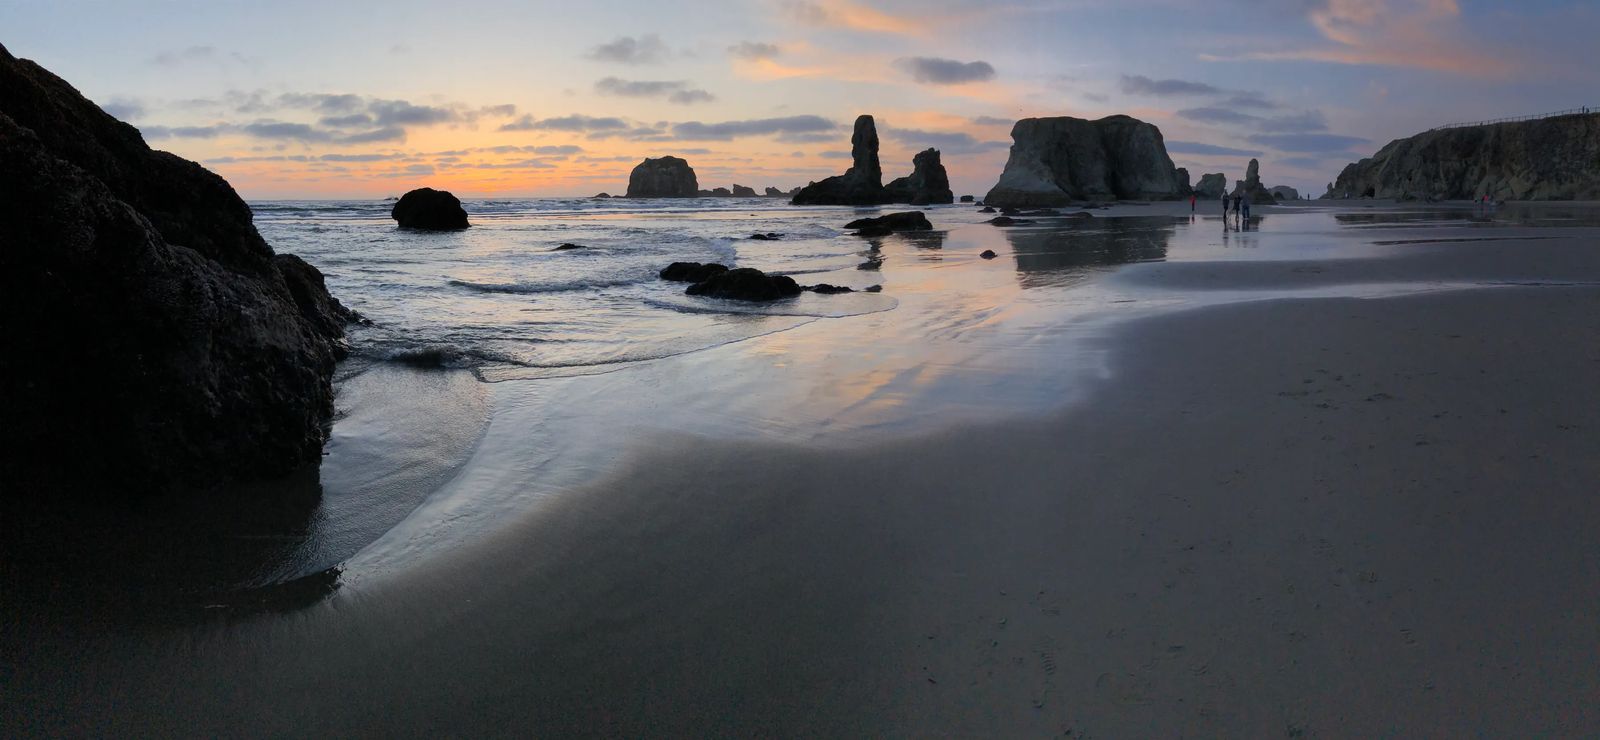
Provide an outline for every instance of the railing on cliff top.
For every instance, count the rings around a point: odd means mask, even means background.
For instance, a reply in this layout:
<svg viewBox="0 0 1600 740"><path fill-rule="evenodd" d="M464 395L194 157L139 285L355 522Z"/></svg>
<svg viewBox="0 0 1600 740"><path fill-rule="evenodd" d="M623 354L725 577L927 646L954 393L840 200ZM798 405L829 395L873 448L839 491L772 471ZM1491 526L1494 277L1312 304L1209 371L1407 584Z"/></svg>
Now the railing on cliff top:
<svg viewBox="0 0 1600 740"><path fill-rule="evenodd" d="M1436 127L1430 131L1490 125L1505 123L1535 120L1570 115L1576 115L1600 112L1600 106L1591 106L1547 113L1472 122L1454 123Z"/></svg>

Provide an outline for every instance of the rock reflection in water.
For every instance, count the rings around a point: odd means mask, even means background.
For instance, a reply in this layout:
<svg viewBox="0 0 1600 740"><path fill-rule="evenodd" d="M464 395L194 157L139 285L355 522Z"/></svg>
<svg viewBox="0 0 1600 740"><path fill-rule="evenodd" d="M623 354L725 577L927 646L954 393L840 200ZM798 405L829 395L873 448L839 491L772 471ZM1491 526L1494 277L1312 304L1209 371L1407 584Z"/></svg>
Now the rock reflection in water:
<svg viewBox="0 0 1600 740"><path fill-rule="evenodd" d="M1136 262L1162 261L1166 259L1169 244L1179 223L1188 223L1187 219L1164 217L1117 217L1067 221L1044 228L1010 229L1003 232L1012 249L1020 284L1025 288L1055 286L1077 282L1099 267Z"/></svg>

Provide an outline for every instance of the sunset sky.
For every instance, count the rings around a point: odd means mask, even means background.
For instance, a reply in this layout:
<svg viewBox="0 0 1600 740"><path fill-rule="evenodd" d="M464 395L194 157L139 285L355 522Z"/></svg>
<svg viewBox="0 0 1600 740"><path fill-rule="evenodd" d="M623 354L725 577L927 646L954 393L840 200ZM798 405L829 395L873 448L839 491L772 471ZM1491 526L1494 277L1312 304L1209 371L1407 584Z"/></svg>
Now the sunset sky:
<svg viewBox="0 0 1600 740"><path fill-rule="evenodd" d="M108 110L139 127L150 144L199 161L228 178L247 198L384 197L426 184L466 196L577 195L624 191L630 168L645 156L679 155L692 162L703 188L739 184L790 189L847 167L849 123L861 112L878 120L885 179L907 173L915 150L940 148L957 193L983 195L1003 168L1012 121L1032 116L1129 114L1160 126L1176 165L1239 179L1250 156L1259 157L1267 185L1290 184L1318 195L1344 164L1370 154L1389 140L1447 123L1600 105L1600 3L1593 0L990 0L780 0L716 3L621 0L602 2L118 2L8 0L0 4L0 43L62 76Z"/></svg>

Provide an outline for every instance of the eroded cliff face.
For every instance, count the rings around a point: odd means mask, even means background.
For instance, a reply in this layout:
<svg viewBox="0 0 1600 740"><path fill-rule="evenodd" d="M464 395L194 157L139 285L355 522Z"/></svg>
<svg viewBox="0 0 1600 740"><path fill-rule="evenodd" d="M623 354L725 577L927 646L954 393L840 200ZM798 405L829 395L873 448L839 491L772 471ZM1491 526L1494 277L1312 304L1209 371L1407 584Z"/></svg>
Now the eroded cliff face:
<svg viewBox="0 0 1600 740"><path fill-rule="evenodd" d="M1485 195L1499 199L1526 200L1600 200L1600 114L1590 113L1529 121L1431 131L1389 143L1374 156L1346 166L1325 197L1369 197L1407 199L1474 199Z"/></svg>
<svg viewBox="0 0 1600 740"><path fill-rule="evenodd" d="M1158 127L1127 116L1117 115L1094 121L1068 117L1020 119L1012 130L1013 143L1004 172L984 200L988 205L1025 207L1065 205L1076 200L1157 199L1178 197L1182 188Z"/></svg>
<svg viewBox="0 0 1600 740"><path fill-rule="evenodd" d="M80 494L117 497L281 474L318 461L333 408L332 371L343 350L343 326L352 315L327 293L321 273L292 255L275 255L253 227L251 211L223 179L192 162L148 147L136 129L111 117L57 76L0 48L0 287L9 349L0 355L0 402L8 417L0 429L0 473L7 497L53 497Z"/></svg>
<svg viewBox="0 0 1600 740"><path fill-rule="evenodd" d="M671 155L658 158L647 158L634 168L630 174L626 197L635 198L696 198L699 193L696 173L686 160Z"/></svg>

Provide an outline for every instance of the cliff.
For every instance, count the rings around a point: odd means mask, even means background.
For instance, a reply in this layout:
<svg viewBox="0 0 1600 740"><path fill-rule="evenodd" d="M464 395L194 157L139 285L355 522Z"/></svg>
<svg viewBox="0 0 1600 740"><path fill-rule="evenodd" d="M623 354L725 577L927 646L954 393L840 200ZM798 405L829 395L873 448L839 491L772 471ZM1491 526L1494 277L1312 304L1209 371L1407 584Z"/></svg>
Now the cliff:
<svg viewBox="0 0 1600 740"><path fill-rule="evenodd" d="M1068 117L1020 119L1012 130L1013 145L1002 176L984 199L987 205L1027 207L1064 205L1076 200L1176 198L1180 193L1180 183L1158 127L1127 116L1117 115L1094 121Z"/></svg>
<svg viewBox="0 0 1600 740"><path fill-rule="evenodd" d="M1472 199L1485 195L1499 199L1528 200L1600 200L1600 114L1590 113L1527 121L1430 131L1388 143L1374 156L1346 166L1325 197Z"/></svg>
<svg viewBox="0 0 1600 740"><path fill-rule="evenodd" d="M224 180L191 161L149 148L136 129L110 116L49 71L0 49L0 287L9 347L0 357L0 403L8 417L0 429L0 472L8 497L26 496L41 500L79 493L116 498L171 489L205 487L235 479L276 476L318 462L333 409L331 373L343 350L343 325L352 316L327 293L320 272L292 255L276 255L253 227L251 210Z"/></svg>

